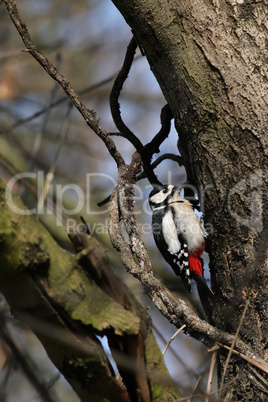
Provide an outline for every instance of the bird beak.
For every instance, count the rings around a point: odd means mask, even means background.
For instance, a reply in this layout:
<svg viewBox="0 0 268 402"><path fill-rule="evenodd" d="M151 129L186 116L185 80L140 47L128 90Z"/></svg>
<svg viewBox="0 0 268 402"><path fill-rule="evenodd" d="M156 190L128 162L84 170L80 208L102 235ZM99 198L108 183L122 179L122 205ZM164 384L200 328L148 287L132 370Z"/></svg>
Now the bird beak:
<svg viewBox="0 0 268 402"><path fill-rule="evenodd" d="M176 195L180 195L181 190L181 186L179 185L175 187L173 191L174 196L176 193Z"/></svg>

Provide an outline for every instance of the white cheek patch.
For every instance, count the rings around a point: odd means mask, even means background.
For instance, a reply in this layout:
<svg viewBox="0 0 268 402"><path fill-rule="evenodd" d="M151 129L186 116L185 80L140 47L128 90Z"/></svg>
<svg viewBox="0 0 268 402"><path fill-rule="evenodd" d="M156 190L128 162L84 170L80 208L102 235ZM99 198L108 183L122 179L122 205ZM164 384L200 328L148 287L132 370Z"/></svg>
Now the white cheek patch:
<svg viewBox="0 0 268 402"><path fill-rule="evenodd" d="M156 204L155 205L163 203L171 193L173 188L173 186L168 186L167 192L160 191L152 196L150 199L152 203Z"/></svg>

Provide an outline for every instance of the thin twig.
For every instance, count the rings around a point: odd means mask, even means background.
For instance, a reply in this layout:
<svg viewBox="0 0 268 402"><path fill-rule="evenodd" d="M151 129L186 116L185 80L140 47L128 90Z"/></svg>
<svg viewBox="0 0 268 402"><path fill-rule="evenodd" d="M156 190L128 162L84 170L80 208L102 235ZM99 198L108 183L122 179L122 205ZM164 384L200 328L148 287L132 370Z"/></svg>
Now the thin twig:
<svg viewBox="0 0 268 402"><path fill-rule="evenodd" d="M233 348L232 353L236 354L243 359L247 361L247 362L261 370L267 374L268 374L268 365L265 361L261 364L254 359L255 358L250 358L244 354L234 349ZM228 346L219 342L217 342L218 347L221 347L226 349L230 351L231 348ZM211 348L210 352L212 350Z"/></svg>
<svg viewBox="0 0 268 402"><path fill-rule="evenodd" d="M161 155L158 159L151 164L151 168L154 170L161 162L167 159L175 161L181 166L183 165L183 159L181 156L168 153ZM103 200L96 204L100 207L108 203L110 200L111 195L109 195ZM136 181L138 181L142 179L147 178L146 172L144 171L138 175L136 179ZM118 135L118 133L110 133L110 132L107 134L112 135Z"/></svg>
<svg viewBox="0 0 268 402"><path fill-rule="evenodd" d="M114 83L110 96L110 108L114 122L120 133L113 133L113 135L120 135L129 140L139 153L141 153L145 177L146 176L151 184L161 184L154 172L151 165L151 161L153 154L159 152L159 147L169 134L171 125L170 123L173 116L168 104L162 108L160 117L161 123L161 129L145 147L137 136L126 126L121 116L119 98L124 83L127 78L134 59L135 52L138 44L133 36L128 46L123 65Z"/></svg>
<svg viewBox="0 0 268 402"><path fill-rule="evenodd" d="M214 351L212 354L211 361L208 378L206 392L207 395L204 402L209 402L209 398L208 395L210 394L211 390L212 383L212 379L214 371L215 363L216 363L217 351Z"/></svg>
<svg viewBox="0 0 268 402"><path fill-rule="evenodd" d="M169 349L173 356L181 366L191 381L195 378L198 379L198 375L197 374L193 369L189 369L189 367L187 366L179 355L177 350L175 351L170 345ZM153 330L162 341L164 343L166 343L166 341L163 336L161 331L153 324Z"/></svg>
<svg viewBox="0 0 268 402"><path fill-rule="evenodd" d="M192 391L192 393L191 397L193 397L195 392L197 389L202 378L203 377L199 376Z"/></svg>
<svg viewBox="0 0 268 402"><path fill-rule="evenodd" d="M151 169L154 170L162 161L167 159L175 161L181 166L183 165L183 159L181 156L168 153L161 155L159 158L150 165ZM111 195L109 195L103 200L96 204L100 207L108 203L110 200ZM145 178L148 178L146 172L144 171L138 175L136 179L136 181L138 181ZM110 132L107 134L112 135L118 135L118 133L110 133Z"/></svg>
<svg viewBox="0 0 268 402"><path fill-rule="evenodd" d="M168 348L171 343L175 338L186 326L184 323L172 336L167 343L162 353L162 356L164 356Z"/></svg>
<svg viewBox="0 0 268 402"><path fill-rule="evenodd" d="M242 325L245 317L245 315L249 305L252 298L252 294L248 299L245 305L244 310L239 323L235 336L233 338L231 345L225 364L222 376L221 381L219 392L219 400L221 400L221 396L224 383L225 376L227 371L228 365L233 351Z"/></svg>
<svg viewBox="0 0 268 402"><path fill-rule="evenodd" d="M177 399L176 402L178 402L190 400L194 397L195 398L200 398L197 400L202 400L203 402L204 394L199 393L199 394L192 395ZM238 375L233 378L227 383L224 385L224 389L225 388L232 384L238 379ZM214 401L219 401L214 396L217 392L218 394L218 390L216 390L214 391L209 393L208 397L209 397L211 400L212 396Z"/></svg>
<svg viewBox="0 0 268 402"><path fill-rule="evenodd" d="M108 196L103 200L97 203L97 206L100 207L106 204L110 201L111 195Z"/></svg>
<svg viewBox="0 0 268 402"><path fill-rule="evenodd" d="M162 108L160 118L161 124L161 128L160 130L153 138L144 148L145 152L148 152L152 155L159 152L159 147L168 136L170 132L171 122L173 118L173 114L168 104L167 104Z"/></svg>
<svg viewBox="0 0 268 402"><path fill-rule="evenodd" d="M172 160L176 162L181 166L183 165L183 159L181 156L168 153L161 155L158 159L151 164L151 169L153 170L163 161L167 159ZM111 195L109 195L103 200L96 204L100 207L108 203L110 200ZM136 181L138 181L142 179L147 178L147 175L145 171L144 171L138 175L136 179ZM110 133L110 132L107 134L112 135L118 135L118 133Z"/></svg>

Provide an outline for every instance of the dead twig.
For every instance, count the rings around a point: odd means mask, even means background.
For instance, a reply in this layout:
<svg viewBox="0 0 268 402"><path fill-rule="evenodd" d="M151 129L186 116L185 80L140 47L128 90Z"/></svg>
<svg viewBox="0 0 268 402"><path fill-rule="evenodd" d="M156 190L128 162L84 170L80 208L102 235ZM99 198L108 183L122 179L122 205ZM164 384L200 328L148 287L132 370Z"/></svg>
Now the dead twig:
<svg viewBox="0 0 268 402"><path fill-rule="evenodd" d="M264 360L261 364L253 358L252 357L250 358L244 354L240 352L235 349L233 349L232 352L233 353L237 355L252 365L256 367L266 373L268 373L268 365ZM216 350L217 350L221 347L222 348L224 348L230 351L231 348L228 346L217 341L216 346L208 350L210 352Z"/></svg>
<svg viewBox="0 0 268 402"><path fill-rule="evenodd" d="M245 305L237 330L235 335L233 338L225 364L221 380L221 382L219 390L219 400L221 400L221 396L223 388L225 376L227 371L228 365L237 340L238 338L239 333L245 317L246 312L250 303L252 296L252 294L248 299Z"/></svg>
<svg viewBox="0 0 268 402"><path fill-rule="evenodd" d="M162 353L162 356L164 356L168 348L171 343L175 338L186 326L184 323L172 336L167 343Z"/></svg>
<svg viewBox="0 0 268 402"><path fill-rule="evenodd" d="M216 362L217 352L218 351L214 351L212 354L211 361L208 378L206 392L207 395L204 402L209 402L209 398L208 395L209 395L211 391L212 381L213 374Z"/></svg>

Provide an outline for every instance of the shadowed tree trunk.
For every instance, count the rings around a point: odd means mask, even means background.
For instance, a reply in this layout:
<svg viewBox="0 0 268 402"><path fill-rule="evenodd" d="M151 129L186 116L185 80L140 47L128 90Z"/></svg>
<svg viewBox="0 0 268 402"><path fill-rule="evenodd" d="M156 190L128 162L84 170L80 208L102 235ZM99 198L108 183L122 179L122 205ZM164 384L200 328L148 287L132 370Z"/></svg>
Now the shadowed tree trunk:
<svg viewBox="0 0 268 402"><path fill-rule="evenodd" d="M113 0L130 26L139 44L143 48L152 70L174 115L179 138L179 150L184 158L189 181L199 189L206 223L211 223L213 230L208 239L212 284L218 303L214 313L214 320L217 326L234 334L237 330L245 304L250 299L239 336L264 357L267 343L267 264L266 258L268 233L267 218L267 127L268 122L267 69L267 31L268 11L267 2L183 0L166 0L152 1L138 0L130 2ZM265 381L257 371L249 369L248 365L236 356L232 356L226 371L224 381L229 384L224 390L229 400L267 400ZM218 362L219 385L222 380L226 357L223 353Z"/></svg>

